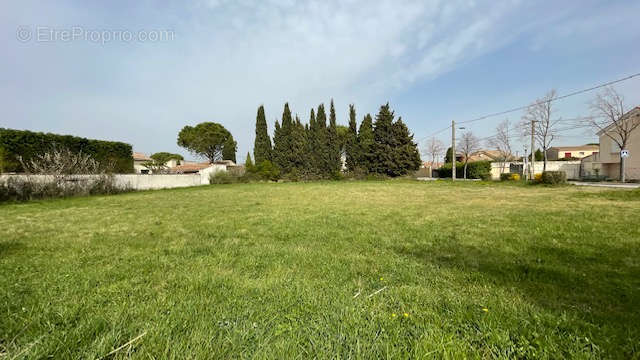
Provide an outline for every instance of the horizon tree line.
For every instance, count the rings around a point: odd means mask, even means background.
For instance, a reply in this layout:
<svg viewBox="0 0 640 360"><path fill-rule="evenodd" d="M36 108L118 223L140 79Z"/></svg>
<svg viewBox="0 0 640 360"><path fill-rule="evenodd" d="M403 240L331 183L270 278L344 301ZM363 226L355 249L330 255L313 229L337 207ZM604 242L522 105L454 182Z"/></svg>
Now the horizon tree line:
<svg viewBox="0 0 640 360"><path fill-rule="evenodd" d="M324 104L310 110L308 123L303 124L298 115L293 117L288 103L285 103L281 120L274 123L273 139L269 136L264 106L259 106L256 118L255 138L253 151L254 161L247 154L247 163L256 168L277 168L282 176L294 178L338 178L343 169L349 172L361 174L378 174L395 177L405 175L419 168L421 161L417 145L413 140L413 136L400 117L395 121L395 115L388 103L381 106L374 122L371 114L365 114L358 128L355 105L349 105L349 127L337 125L337 117L333 100L330 101L328 120Z"/></svg>

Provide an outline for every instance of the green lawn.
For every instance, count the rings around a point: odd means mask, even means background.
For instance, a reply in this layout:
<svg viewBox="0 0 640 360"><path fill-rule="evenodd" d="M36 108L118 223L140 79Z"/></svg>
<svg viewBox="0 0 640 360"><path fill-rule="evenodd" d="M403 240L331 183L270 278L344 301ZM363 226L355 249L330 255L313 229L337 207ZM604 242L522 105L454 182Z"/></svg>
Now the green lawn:
<svg viewBox="0 0 640 360"><path fill-rule="evenodd" d="M576 187L551 188L479 183L386 181L223 185L4 205L0 205L0 359L27 358L101 358L140 335L144 335L108 357L159 358L464 358L640 358L640 192Z"/></svg>

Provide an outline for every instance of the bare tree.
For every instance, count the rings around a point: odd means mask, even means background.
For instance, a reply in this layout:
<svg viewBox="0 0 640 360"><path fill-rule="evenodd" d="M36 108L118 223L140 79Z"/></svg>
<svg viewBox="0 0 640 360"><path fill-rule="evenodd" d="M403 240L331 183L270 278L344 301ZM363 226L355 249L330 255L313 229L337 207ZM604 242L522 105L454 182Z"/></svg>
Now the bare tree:
<svg viewBox="0 0 640 360"><path fill-rule="evenodd" d="M436 160L444 151L444 143L438 139L434 137L433 137L428 141L426 149L427 154L431 157L432 166L434 164Z"/></svg>
<svg viewBox="0 0 640 360"><path fill-rule="evenodd" d="M461 138L457 146L458 151L463 155L464 159L464 179L467 179L467 166L469 157L474 153L479 150L479 146L480 142L478 138L470 131L466 131L468 132L463 133Z"/></svg>
<svg viewBox="0 0 640 360"><path fill-rule="evenodd" d="M512 149L511 138L512 136L510 126L510 122L507 118L503 122L499 123L496 129L496 134L487 140L488 145L498 150L499 154L498 160L502 163L501 172L503 172L505 163L512 158Z"/></svg>
<svg viewBox="0 0 640 360"><path fill-rule="evenodd" d="M611 87L607 87L590 102L590 106L592 113L590 120L590 124L596 131L601 132L615 142L621 150L625 150L632 132L640 126L640 112L633 114L626 109L624 103L624 98ZM626 159L620 151L620 180L625 183L625 167Z"/></svg>
<svg viewBox="0 0 640 360"><path fill-rule="evenodd" d="M538 99L527 108L523 116L521 125L523 129L524 134L529 135L531 131L531 127L533 122L534 136L536 141L543 151L543 171L546 171L547 161L547 152L552 142L557 136L556 127L562 119L552 119L552 103L557 97L557 93L554 88L544 96Z"/></svg>

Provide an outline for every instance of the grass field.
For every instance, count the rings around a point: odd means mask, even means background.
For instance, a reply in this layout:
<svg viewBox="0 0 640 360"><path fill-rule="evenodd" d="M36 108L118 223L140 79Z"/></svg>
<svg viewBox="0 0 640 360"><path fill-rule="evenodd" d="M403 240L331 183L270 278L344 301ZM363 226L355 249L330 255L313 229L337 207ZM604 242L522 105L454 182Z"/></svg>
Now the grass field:
<svg viewBox="0 0 640 360"><path fill-rule="evenodd" d="M640 358L640 192L570 187L553 188L477 183L387 181L224 185L5 205L0 206L0 359L27 358L244 358L496 358Z"/></svg>

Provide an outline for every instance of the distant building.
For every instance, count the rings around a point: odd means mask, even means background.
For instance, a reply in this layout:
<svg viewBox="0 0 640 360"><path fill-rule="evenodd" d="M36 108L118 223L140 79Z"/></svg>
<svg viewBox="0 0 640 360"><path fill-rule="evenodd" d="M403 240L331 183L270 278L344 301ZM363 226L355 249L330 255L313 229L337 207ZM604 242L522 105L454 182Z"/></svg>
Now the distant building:
<svg viewBox="0 0 640 360"><path fill-rule="evenodd" d="M134 168L134 172L136 173L145 174L149 174L150 170L142 164L153 160L151 158L143 153L137 152L133 152Z"/></svg>
<svg viewBox="0 0 640 360"><path fill-rule="evenodd" d="M552 147L547 150L547 160L553 160L568 159L572 158L577 159L581 159L585 157L599 152L600 146L598 145L584 145L580 146L556 146Z"/></svg>
<svg viewBox="0 0 640 360"><path fill-rule="evenodd" d="M613 125L598 132L599 140L599 147L600 151L582 159L582 174L588 176L597 175L612 179L620 179L620 154L621 150L617 143L611 139L608 133L615 138L619 137L614 131ZM630 133L626 148L630 155L626 158L625 171L625 176L627 180L640 180L640 125ZM626 126L631 126L640 122L640 107L636 107L626 114Z"/></svg>

